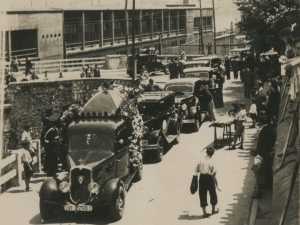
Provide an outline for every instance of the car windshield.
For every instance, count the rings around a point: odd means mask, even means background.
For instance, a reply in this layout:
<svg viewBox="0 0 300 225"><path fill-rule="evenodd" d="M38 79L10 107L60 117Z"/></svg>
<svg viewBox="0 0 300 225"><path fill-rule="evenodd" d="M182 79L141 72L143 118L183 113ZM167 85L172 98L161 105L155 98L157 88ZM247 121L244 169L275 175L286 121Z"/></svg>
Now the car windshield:
<svg viewBox="0 0 300 225"><path fill-rule="evenodd" d="M193 92L193 87L192 85L182 84L177 84L175 85L171 85L166 87L167 92L168 91L177 92L189 93Z"/></svg>
<svg viewBox="0 0 300 225"><path fill-rule="evenodd" d="M110 151L113 149L114 143L114 136L110 134L107 134L92 133L88 134L78 134L70 136L69 140L70 144L70 149L71 151L75 151L80 150L80 151L91 150L103 150Z"/></svg>
<svg viewBox="0 0 300 225"><path fill-rule="evenodd" d="M209 73L207 72L189 72L185 73L185 76L189 78L193 77L198 78L202 78L209 79Z"/></svg>

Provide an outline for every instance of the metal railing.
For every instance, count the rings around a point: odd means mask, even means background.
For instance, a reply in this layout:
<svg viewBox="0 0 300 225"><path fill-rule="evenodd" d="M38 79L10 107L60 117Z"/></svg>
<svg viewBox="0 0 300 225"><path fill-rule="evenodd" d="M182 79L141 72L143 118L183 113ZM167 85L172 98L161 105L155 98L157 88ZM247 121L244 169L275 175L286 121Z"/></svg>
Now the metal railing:
<svg viewBox="0 0 300 225"><path fill-rule="evenodd" d="M34 62L35 66L35 72L38 74L44 73L45 71L50 72L55 72L80 71L82 67L82 66L91 64L100 66L98 67L101 68L105 63L105 57L95 57L93 58L80 58L68 59L54 60L50 60L40 61Z"/></svg>
<svg viewBox="0 0 300 225"><path fill-rule="evenodd" d="M22 152L19 150L12 150L12 154L4 159L2 159L0 163L0 167L1 171L5 166L12 165L12 170L5 174L0 176L0 186L5 183L9 181L13 182L12 183L12 186L20 186L22 181L22 173L24 169L22 165ZM37 156L33 157L33 168L32 168L34 173L40 173L41 171L41 157L40 140L32 140L33 147L37 149Z"/></svg>

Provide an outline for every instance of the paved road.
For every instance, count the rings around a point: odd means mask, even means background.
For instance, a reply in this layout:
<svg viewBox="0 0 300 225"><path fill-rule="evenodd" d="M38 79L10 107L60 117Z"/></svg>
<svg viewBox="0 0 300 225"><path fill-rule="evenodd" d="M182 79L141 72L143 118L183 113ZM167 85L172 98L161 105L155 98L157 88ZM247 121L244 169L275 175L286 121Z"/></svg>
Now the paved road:
<svg viewBox="0 0 300 225"><path fill-rule="evenodd" d="M238 225L248 224L251 202L250 196L253 190L253 174L250 170L253 160L248 151L252 148L257 136L257 129L247 129L246 132L245 150L228 150L228 146L218 149L214 156L218 170L217 174L221 191L222 192L218 192L220 213L205 219L202 218L202 211L199 205L199 201L198 194L191 195L189 191L190 182L193 174L194 168L199 158L206 154L200 151L213 142L213 128L209 128L210 122L205 122L197 133L182 133L180 143L172 147L165 155L161 163L151 163L151 160L146 160L144 167L144 171L143 178L140 182L133 184L128 193L126 199L125 213L123 219L114 224L127 225L131 224L156 225L162 224L167 225L181 224L184 225L204 224L215 224ZM23 186L18 188L13 188L0 196L0 224L44 224L39 214L38 197L38 191L41 184L37 177L36 183L30 184L33 190L26 193ZM60 215L61 218L46 222L48 224L110 224L111 222L107 216L107 212L103 211L95 214ZM232 102L242 97L242 90L240 82L236 80L225 83L224 100L227 102L224 108L217 110L220 120L224 119L223 116L230 107ZM250 127L250 122L246 125ZM209 205L208 212L211 210Z"/></svg>

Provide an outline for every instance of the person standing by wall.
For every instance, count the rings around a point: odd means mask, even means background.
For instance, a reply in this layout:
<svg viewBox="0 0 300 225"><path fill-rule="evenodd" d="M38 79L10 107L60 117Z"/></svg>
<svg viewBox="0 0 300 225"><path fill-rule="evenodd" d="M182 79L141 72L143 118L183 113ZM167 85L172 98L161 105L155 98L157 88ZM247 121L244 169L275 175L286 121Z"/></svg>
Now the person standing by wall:
<svg viewBox="0 0 300 225"><path fill-rule="evenodd" d="M29 191L30 187L29 188L30 180L33 174L32 159L32 158L29 151L30 146L31 142L27 141L24 141L23 143L23 147L21 155L22 155L22 159L24 170L25 179L24 177L26 189L26 191Z"/></svg>
<svg viewBox="0 0 300 225"><path fill-rule="evenodd" d="M26 57L25 66L25 76L26 78L28 74L32 74L30 70L32 68L32 64L30 60L29 61L28 57Z"/></svg>
<svg viewBox="0 0 300 225"><path fill-rule="evenodd" d="M202 159L200 161L197 165L195 169L196 174L200 174L199 179L199 191L200 205L203 211L203 218L207 218L211 215L206 212L206 206L208 205L207 200L207 192L209 192L210 196L210 202L212 206L212 212L211 214L216 214L220 211L216 207L218 200L216 190L221 191L218 186L216 175L217 170L216 169L213 162L212 157L214 155L214 151L215 151L213 147L209 146L206 151L207 155Z"/></svg>
<svg viewBox="0 0 300 225"><path fill-rule="evenodd" d="M98 65L95 65L95 67L93 71L94 75L94 77L101 77L100 68L99 70Z"/></svg>
<svg viewBox="0 0 300 225"><path fill-rule="evenodd" d="M242 81L244 84L244 97L246 98L250 98L251 92L251 84L252 74L248 66L245 67L247 68L244 68L241 72Z"/></svg>
<svg viewBox="0 0 300 225"><path fill-rule="evenodd" d="M35 150L32 146L31 129L31 125L29 124L25 124L24 126L24 130L22 134L22 138L21 139L22 145L25 144L30 143L29 149L31 157L33 157L35 154Z"/></svg>

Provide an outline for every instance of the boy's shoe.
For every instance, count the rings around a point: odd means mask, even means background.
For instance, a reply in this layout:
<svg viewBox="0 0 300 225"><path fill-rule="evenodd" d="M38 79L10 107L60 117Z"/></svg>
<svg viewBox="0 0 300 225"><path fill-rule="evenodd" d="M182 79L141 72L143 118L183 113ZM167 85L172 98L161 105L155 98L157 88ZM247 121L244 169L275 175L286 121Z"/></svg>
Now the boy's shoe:
<svg viewBox="0 0 300 225"><path fill-rule="evenodd" d="M212 215L215 214L219 213L219 209L218 208L216 209L213 211L212 210Z"/></svg>
<svg viewBox="0 0 300 225"><path fill-rule="evenodd" d="M240 149L244 149L243 145L242 145L238 148Z"/></svg>
<svg viewBox="0 0 300 225"><path fill-rule="evenodd" d="M205 215L204 213L203 218L207 218L211 215L208 213L206 214Z"/></svg>

